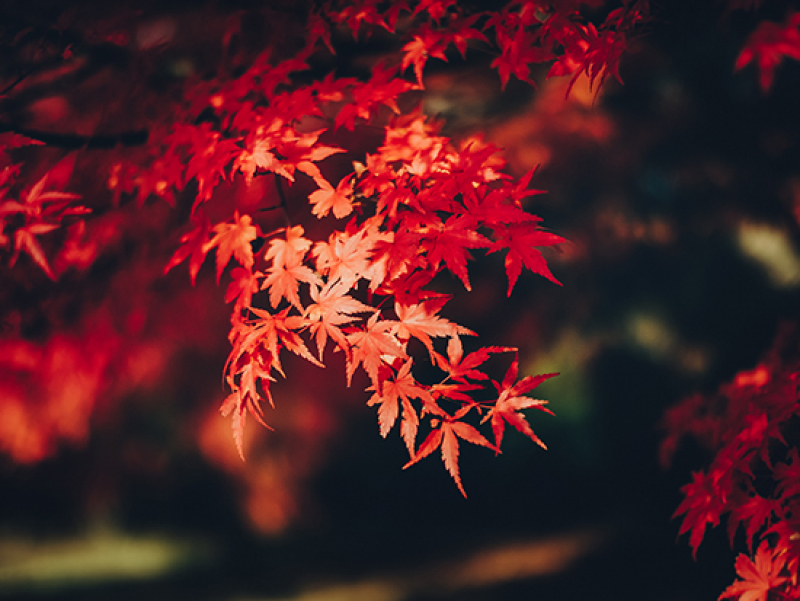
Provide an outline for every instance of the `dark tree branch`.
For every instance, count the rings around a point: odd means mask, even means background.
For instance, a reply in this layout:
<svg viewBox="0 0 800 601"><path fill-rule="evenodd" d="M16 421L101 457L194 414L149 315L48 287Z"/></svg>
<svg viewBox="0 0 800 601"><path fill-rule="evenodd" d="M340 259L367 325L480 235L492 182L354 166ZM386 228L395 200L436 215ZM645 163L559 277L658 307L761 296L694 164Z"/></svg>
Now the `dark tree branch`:
<svg viewBox="0 0 800 601"><path fill-rule="evenodd" d="M145 144L149 136L149 131L145 129L114 134L85 136L76 134L66 134L50 132L46 132L24 128L16 127L10 124L0 122L0 133L11 132L40 141L49 146L73 150L82 148L91 149L110 149L118 145L127 146L136 146Z"/></svg>

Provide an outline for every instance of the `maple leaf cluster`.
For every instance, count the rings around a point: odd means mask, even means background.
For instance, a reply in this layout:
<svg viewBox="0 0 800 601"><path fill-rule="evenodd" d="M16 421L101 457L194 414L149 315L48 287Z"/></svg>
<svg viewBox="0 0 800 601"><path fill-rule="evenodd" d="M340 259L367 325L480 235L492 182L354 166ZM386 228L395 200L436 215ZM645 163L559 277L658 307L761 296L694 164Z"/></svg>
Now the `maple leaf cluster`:
<svg viewBox="0 0 800 601"><path fill-rule="evenodd" d="M147 143L125 147L111 140L103 173L109 199L92 200L90 212L67 187L75 160L33 177L11 158L21 147L41 145L34 134L0 133L0 250L9 269L29 258L52 281L70 266L86 271L104 250L95 224L126 204L126 210L160 198L189 220L163 273L185 262L193 285L208 254L214 252L218 284L233 260L224 300L232 304L231 347L224 378L231 391L221 409L232 421L234 440L241 455L247 413L266 426L261 402L273 402L269 385L283 370L285 350L323 368L332 352L342 353L348 385L365 372L370 406L376 406L382 436L397 426L410 455L408 466L439 449L446 467L464 494L458 467L459 440L499 450L508 424L544 448L522 412L528 408L548 412L546 402L527 395L552 374L520 377L517 348L480 346L466 354L461 338L475 333L439 314L451 297L438 291L446 271L471 291L468 263L479 253L502 256L510 294L524 269L556 282L540 250L565 240L541 227L541 219L526 210L533 171L516 181L505 173L499 149L477 137L456 141L440 135L441 124L412 109L406 96L424 91L425 68L431 58L446 61L474 50L496 54L493 64L505 88L511 74L530 83L533 64L555 62L551 76L586 74L600 85L610 72L619 79L618 60L627 38L646 14L644 3L623 4L597 27L590 25L574 3L511 2L499 9L482 10L454 0L370 1L302 5L293 15L266 7L278 30L296 31L299 16L301 37L285 44L289 36L254 52L231 44L242 26L227 29L222 41L224 59L214 77L189 77L150 107L144 98ZM348 35L356 42L381 35L395 39L395 54L371 66L369 77L345 77L319 69ZM264 188L265 179L275 188L260 200L230 204L219 190ZM359 135L383 130L383 140L376 147L352 149L340 144L343 131ZM492 356L504 354L513 358L503 381L493 381L483 368ZM353 171L336 175L320 165L332 156L348 154ZM103 42L123 47L135 38L121 29L98 35ZM77 45L58 54L66 69L81 58ZM416 373L420 351L442 377ZM309 207L311 223L293 222L297 204ZM340 222L322 236L319 221ZM22 77L5 88L11 95Z"/></svg>
<svg viewBox="0 0 800 601"><path fill-rule="evenodd" d="M563 239L541 227L541 219L527 211L532 171L517 181L507 175L498 149L476 137L454 141L441 134L441 125L410 106L409 95L423 93L429 60L450 61L474 52L489 53L504 88L513 77L532 84L536 65L546 66L548 76L586 77L595 90L611 76L620 81L619 58L650 17L648 1L513 1L488 10L454 0L365 0L302 4L292 15L266 7L277 29L301 30L300 39L253 51L231 44L241 27L227 30L222 41L224 59L214 77L190 76L148 112L146 145L110 150L111 167L101 175L110 193L108 213L126 202L138 207L159 198L189 217L165 272L186 261L193 284L208 254L214 251L217 283L233 261L225 297L233 306L226 380L231 392L221 408L231 419L239 452L247 413L264 423L262 401L272 402L270 383L283 372L284 350L322 367L331 352L341 352L348 384L363 370L368 379L369 404L377 407L381 434L385 436L397 425L410 454L409 466L440 448L445 465L463 493L457 464L459 439L498 450L508 424L543 446L521 411L532 407L546 412L545 402L526 395L549 375L520 377L517 348L481 347L466 355L461 339L474 333L440 315L450 297L439 291L446 271L470 291L469 261L479 253L502 255L510 295L524 269L556 282L539 249L560 244ZM8 132L0 137L0 249L12 267L26 254L51 280L60 276L45 250L66 239L59 261L87 267L101 252L86 239L83 217L89 213L66 188L69 177L57 169L25 180L10 153L38 141ZM341 76L325 66L345 39L356 44L373 37L391 41L395 50L372 66L368 77ZM762 73L772 72L777 55L795 57L796 15L778 31L765 25L757 30L739 60L739 67L758 55ZM222 189L261 190L268 180L275 192L231 206L220 199ZM503 353L514 356L505 378L497 383L481 368L491 356ZM418 345L442 375L439 380L414 372ZM377 132L383 132L381 143L353 148L341 142ZM321 163L346 154L353 171L336 174ZM292 221L299 205L307 205L311 219L301 225ZM107 31L105 42L124 46L131 37ZM60 55L68 64L79 50L66 48ZM333 233L320 234L320 223L335 223ZM493 440L480 433L481 424L489 423ZM421 428L431 429L419 446L416 439ZM595 23L585 16L587 7L598 16ZM66 226L70 235L55 235Z"/></svg>
<svg viewBox="0 0 800 601"><path fill-rule="evenodd" d="M237 217L205 245L210 249L218 244L223 266L232 254L240 264L227 298L235 303L227 381L233 391L223 406L223 413L232 415L234 435L240 447L247 412L262 422L261 399L273 402L268 388L275 374L283 375L281 352L286 350L322 367L329 341L345 357L348 384L360 367L369 376L370 405L377 405L381 435L386 436L398 421L413 464L440 446L446 466L461 489L457 462L459 438L497 450L505 423L509 423L541 444L517 410L530 407L543 408L544 403L522 396L534 386L528 378L516 383L517 358L503 383L496 383L498 398L480 403L468 394L482 387L477 384L489 378L478 368L493 354L517 349L483 348L465 357L460 337L474 333L438 314L450 298L430 288L437 275L446 270L454 274L468 291L471 287L467 266L473 249L504 253L510 293L523 266L555 281L537 248L561 243L563 239L540 228L540 220L521 209L521 199L533 192L526 189L531 173L517 186L499 174L496 149L473 140L456 149L421 115L387 126L384 144L335 189L315 191L309 198L319 216L340 211L342 217L353 215L343 231L334 231L327 240L311 241L300 224L275 233L257 263L248 249L256 230L245 216ZM439 384L420 384L411 371L414 361L408 345L415 338L445 375ZM491 443L463 419L470 414L492 421L496 442ZM421 417L429 416L433 430L417 452L415 445ZM217 241L226 235L246 250L238 255ZM262 291L270 300L267 308L256 307L252 297ZM433 348L436 338L447 342L446 357ZM310 350L304 337L315 342L315 354Z"/></svg>
<svg viewBox="0 0 800 601"><path fill-rule="evenodd" d="M545 402L525 395L548 376L518 378L517 348L483 347L465 357L461 338L474 332L439 315L449 297L436 291L437 276L447 270L471 291L468 264L476 251L503 254L509 295L524 268L557 283L539 249L565 241L541 227L541 220L524 209L533 172L516 182L504 174L499 150L476 137L456 143L439 134L440 125L416 111L404 112L398 105L403 94L424 89L424 68L429 57L447 60L450 46L464 56L470 43L491 46L491 32L501 55L495 62L504 87L511 73L528 82L532 62L560 61L554 75L586 73L600 84L616 67L625 37L644 17L639 4L614 10L599 30L587 25L574 7L544 7L532 2L511 3L500 12L472 12L452 1L419 2L331 4L309 15L306 45L289 58L273 48L265 50L238 77L194 83L170 112L177 122L151 129L147 152L115 163L108 183L116 198L135 196L140 204L155 195L175 205L177 196L193 184L192 225L165 270L187 261L193 282L207 254L215 249L218 282L232 258L236 262L225 298L234 305L226 381L231 390L221 409L232 418L234 437L240 453L247 414L266 426L261 401L273 402L269 384L283 371L283 350L323 367L329 343L344 356L347 383L362 369L369 378L370 405L377 406L381 434L385 437L398 422L412 464L440 448L444 462L463 494L457 461L459 438L498 451L507 423L544 447L520 411L531 407L546 411ZM299 173L318 188L306 196L314 217L349 221L325 240L307 237L303 224L263 230L252 213L236 210L231 218L211 223L215 187L239 174L248 186L260 175L273 177L280 202L255 210L287 212ZM336 27L347 27L355 40L382 30L406 40L398 60L376 63L368 80L328 75L305 85L296 82L322 47L332 53ZM317 164L346 150L334 144L337 132L386 123L385 110L395 115L384 128L383 144L355 160L353 172L331 182ZM495 398L475 400L491 380L480 368L490 355L503 352L515 355L504 381L494 382ZM444 375L438 384L416 380L411 340L417 340ZM563 56L577 56L581 49L591 49L591 58L566 65ZM477 429L489 421L495 441L491 442ZM523 43L539 48L534 54L511 50ZM429 434L417 449L419 427L430 427ZM416 81L408 81L403 74L412 65Z"/></svg>
<svg viewBox="0 0 800 601"><path fill-rule="evenodd" d="M80 196L52 188L59 187L58 175L47 172L27 189L20 190L20 172L21 164L12 162L9 152L14 149L32 145L40 145L42 142L11 133L2 133L0 137L0 249L12 249L8 263L11 268L15 265L21 253L27 254L49 278L55 280L56 276L43 250L39 237L59 229L64 221L72 216L83 215L90 212L88 208L72 203ZM60 168L51 171L62 171Z"/></svg>
<svg viewBox="0 0 800 601"><path fill-rule="evenodd" d="M757 547L754 559L742 553L735 562L739 579L719 597L766 601L771 598L800 599L797 577L800 564L800 459L797 446L796 431L800 410L800 365L796 338L784 334L761 364L751 371L740 372L731 383L722 386L717 394L706 397L698 395L690 397L668 410L663 420L667 433L661 448L662 462L668 465L682 437L691 436L714 456L707 469L692 473L692 481L681 489L684 497L674 516L683 516L679 534L689 533L689 541L695 555L708 527L716 527L726 516L728 534L732 547L737 531L742 527L750 554Z"/></svg>

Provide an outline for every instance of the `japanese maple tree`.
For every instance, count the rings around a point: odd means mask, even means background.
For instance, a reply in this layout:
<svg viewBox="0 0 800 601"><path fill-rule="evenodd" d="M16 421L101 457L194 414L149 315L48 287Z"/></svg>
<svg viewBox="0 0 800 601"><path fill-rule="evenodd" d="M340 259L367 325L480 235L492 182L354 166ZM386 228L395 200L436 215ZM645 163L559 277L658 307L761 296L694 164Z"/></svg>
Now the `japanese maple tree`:
<svg viewBox="0 0 800 601"><path fill-rule="evenodd" d="M372 0L355 4L335 2L301 7L304 14L288 15L278 6L263 9L269 17L305 33L302 38L249 51L233 47L242 22L231 24L223 37L224 59L212 78L188 78L159 109L166 119L147 119L146 144L115 148L105 178L109 192L107 207L83 207L75 193L61 190L68 177L56 181L47 172L31 186L14 158L15 148L49 141L24 130L4 134L2 238L12 268L25 254L53 281L71 266L51 233L133 202L135 206L162 201L178 209L186 203L188 221L165 273L186 262L193 283L208 254L214 254L218 284L232 265L224 299L232 305L229 357L224 376L230 392L221 409L231 420L235 443L243 458L243 434L248 414L266 426L264 402L273 403L270 385L283 371L287 352L323 368L331 352L343 354L348 384L360 370L368 375L368 404L376 407L382 436L398 426L413 464L439 448L446 467L463 493L458 464L458 439L499 451L507 423L543 447L521 410L532 408L546 411L545 402L526 396L549 375L518 379L517 348L479 347L465 358L461 338L476 334L442 315L451 296L442 292L443 275L450 272L467 291L472 290L468 264L479 253L503 256L510 295L524 269L557 283L540 250L564 242L527 209L532 171L516 182L505 173L501 150L477 137L454 140L440 134L442 124L422 113L406 96L424 91L425 69L430 59L447 61L452 53L489 52L504 87L512 76L532 83L532 65L552 62L551 76L586 74L596 87L610 74L619 78L618 61L627 39L647 17L646 3L624 3L596 24L587 21L572 3L511 3L498 10L484 10L450 1L385 3ZM316 64L336 53L336 39L365 40L379 35L395 39L395 54L373 65L367 79L324 73ZM221 184L239 179L249 188L262 178L275 188L266 201L225 206L214 193ZM130 36L118 23L81 23L106 43L124 45ZM341 146L342 132L365 130L384 132L377 145L357 150ZM512 364L502 382L493 382L482 366L490 355L509 355ZM353 171L331 177L324 165L330 157L347 154ZM65 66L79 59L87 38L59 49ZM326 227L294 222L298 202L309 204L311 220L322 220ZM439 379L416 374L421 355L441 372ZM11 95L24 78L7 86ZM491 427L492 441L479 431Z"/></svg>
<svg viewBox="0 0 800 601"><path fill-rule="evenodd" d="M152 65L152 57L165 43L157 34L137 36L125 11L110 16L67 10L27 26L23 7L9 13L11 35L3 34L4 48L20 48L20 59L4 69L0 100L5 119L0 136L0 250L4 276L18 289L71 292L57 287L67 279L72 287L114 247L122 256L139 236L150 206L160 211L148 226L170 244L170 257L157 267L162 276L180 268L194 285L207 262L212 263L220 298L230 304L229 357L221 369L228 390L220 410L231 422L234 444L243 459L247 416L267 426L269 405L281 403L272 386L288 361L303 360L322 369L341 359L341 380L363 386L362 398L376 411L379 431L384 438L396 431L408 450L408 467L437 452L462 495L459 452L464 442L499 452L509 426L543 448L525 410L549 413L546 401L532 397L537 386L555 374L520 374L519 348L467 342L479 334L447 317L448 302L473 288L472 261L502 261L509 296L528 271L558 285L545 254L565 241L532 212L534 170L514 179L507 171L502 151L479 135L444 135L444 122L424 113L422 102L431 65L481 54L505 89L514 79L534 85L537 76L569 78L568 94L582 77L594 92L611 79L621 82L620 64L632 40L652 21L647 0L521 0L491 6L454 0L333 1L272 4L232 13L220 27L219 45L203 69L169 79ZM669 413L666 455L686 431L698 435L716 455L708 472L697 472L678 511L695 553L707 529L728 513L731 537L743 524L750 553L735 562L740 578L722 596L745 599L798 598L798 454L788 431L797 417L796 362L769 360L722 390L723 408L697 396ZM81 342L65 336L43 351L17 331L8 336L2 369L7 381L0 447L19 461L35 461L53 452L58 439L81 439L111 360L94 347L70 369L81 377L60 387L80 419L66 427L57 412L26 403L25 382L64 369L68 357L80 356ZM92 69L98 55L128 58L145 76L129 80L131 97L97 111L97 121L76 121L76 132L59 133L15 123L29 94L42 82ZM731 70L755 64L761 89L771 90L778 65L785 59L800 60L800 12L790 11L783 22L756 25ZM364 71L336 62L345 52L356 54L370 43L380 50ZM51 149L104 149L102 160L77 160L73 154L54 160L46 152ZM268 24L271 35L257 41L246 32L249 18ZM122 364L128 364L123 335L107 336ZM109 130L105 112L125 121L128 131ZM506 376L496 380L488 364L505 360ZM137 314L133 309L121 330L137 332Z"/></svg>

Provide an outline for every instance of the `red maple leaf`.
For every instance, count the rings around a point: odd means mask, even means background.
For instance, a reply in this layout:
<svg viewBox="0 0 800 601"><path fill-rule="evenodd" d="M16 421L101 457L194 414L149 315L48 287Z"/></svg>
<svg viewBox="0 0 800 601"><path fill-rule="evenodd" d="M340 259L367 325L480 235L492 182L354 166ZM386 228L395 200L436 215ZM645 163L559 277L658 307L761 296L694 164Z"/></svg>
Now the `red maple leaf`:
<svg viewBox="0 0 800 601"><path fill-rule="evenodd" d="M478 13L467 17L456 16L451 18L448 23L448 35L453 44L454 44L463 58L465 58L467 44L467 40L472 39L489 43L488 40L484 34L471 26L481 17Z"/></svg>
<svg viewBox="0 0 800 601"><path fill-rule="evenodd" d="M749 36L743 49L737 59L735 65L736 70L741 69L755 59L759 70L759 83L764 92L769 90L773 82L775 70L785 56L800 61L800 16L800 12L792 12L783 24L767 21L762 22L754 32Z"/></svg>
<svg viewBox="0 0 800 601"><path fill-rule="evenodd" d="M245 177L245 182L250 185L258 168L273 172L284 177L292 182L294 178L272 151L274 148L274 140L270 138L256 138L250 146L250 149L243 149L234 163L233 169L241 171Z"/></svg>
<svg viewBox="0 0 800 601"><path fill-rule="evenodd" d="M776 493L780 499L788 499L794 496L800 497L800 458L797 447L790 449L787 463L778 463L775 467L775 479L777 483Z"/></svg>
<svg viewBox="0 0 800 601"><path fill-rule="evenodd" d="M225 295L225 302L228 303L235 299L234 314L236 314L243 309L251 307L252 297L259 289L259 278L264 277L262 273L257 271L254 273L241 267L236 267L231 272L232 280L227 289Z"/></svg>
<svg viewBox="0 0 800 601"><path fill-rule="evenodd" d="M294 173L296 169L304 173L316 181L319 186L324 180L319 169L315 163L335 154L345 152L342 148L320 144L317 140L324 130L306 133L300 133L293 127L287 127L282 132L280 136L276 141L276 151L281 157L281 165L289 174L288 180L294 181ZM305 106L313 102L308 98L301 97L295 101ZM308 95L312 94L309 88Z"/></svg>
<svg viewBox="0 0 800 601"><path fill-rule="evenodd" d="M206 214L199 211L193 215L192 220L194 227L191 231L183 235L180 240L181 246L179 246L165 267L163 273L165 274L186 259L190 257L189 266L189 271L192 285L194 285L200 268L210 248L207 247L208 237L211 227L210 222Z"/></svg>
<svg viewBox="0 0 800 601"><path fill-rule="evenodd" d="M490 242L476 231L477 222L471 215L454 215L447 219L445 223L434 223L426 227L427 231L422 237L421 246L426 252L426 257L431 268L437 270L442 262L460 279L467 290L471 290L471 285L468 277L467 262L471 257L468 249L483 248L489 247Z"/></svg>
<svg viewBox="0 0 800 601"><path fill-rule="evenodd" d="M484 347L464 357L462 344L459 336L452 336L448 342L447 353L447 359L434 351L433 355L438 367L448 373L448 378L465 383L467 379L482 380L489 379L486 374L476 369L480 365L487 361L491 354L503 352L516 352L517 349L510 347Z"/></svg>
<svg viewBox="0 0 800 601"><path fill-rule="evenodd" d="M552 67L547 77L558 76L574 73L567 90L567 96L580 75L585 73L589 79L590 89L594 88L598 92L610 73L622 84L619 69L619 63L622 53L627 49L629 33L639 24L647 19L647 4L642 2L626 2L624 7L613 10L599 29L592 24L580 25L563 18L554 19L550 32L564 47L565 52Z"/></svg>
<svg viewBox="0 0 800 601"><path fill-rule="evenodd" d="M251 321L234 320L230 338L234 346L226 362L226 380L233 393L226 398L220 409L224 417L231 414L234 439L240 456L244 459L243 444L244 429L247 412L251 413L259 423L269 428L264 421L260 401L264 396L274 408L274 404L270 391L270 384L274 379L271 374L272 368L284 375L279 358L280 349L286 348L312 362L316 362L294 330L305 325L301 317L288 315L289 308L275 316L255 308L250 310L259 317Z"/></svg>
<svg viewBox="0 0 800 601"><path fill-rule="evenodd" d="M444 15L456 4L456 0L421 0L414 10L411 16L415 16L423 11L427 12L432 20L437 21L441 20Z"/></svg>
<svg viewBox="0 0 800 601"><path fill-rule="evenodd" d="M60 218L66 215L84 214L91 211L85 207L78 206L67 209L65 205L80 197L75 194L54 190L46 190L46 185L52 171L42 177L24 196L22 211L30 218Z"/></svg>
<svg viewBox="0 0 800 601"><path fill-rule="evenodd" d="M509 282L507 295L510 295L523 267L548 279L557 284L561 284L551 273L542 254L536 247L549 246L565 242L564 238L541 229L537 225L537 221L533 219L527 223L500 224L492 226L498 238L487 252L492 253L505 249L509 250L504 260Z"/></svg>
<svg viewBox="0 0 800 601"><path fill-rule="evenodd" d="M37 236L48 233L60 227L62 219L69 215L76 215L88 213L90 209L80 206L67 207L72 200L79 198L77 195L56 190L45 190L49 178L58 185L71 174L71 162L66 168L58 166L41 177L23 196L22 202L7 199L0 203L0 218L6 215L15 214L23 214L24 224L14 232L14 251L8 265L13 267L22 251L28 254L34 261L52 280L55 276L40 245ZM12 177L16 171L11 168L6 168L4 180ZM0 243L5 237L2 233L4 222L0 220ZM5 182L0 179L0 187Z"/></svg>
<svg viewBox="0 0 800 601"><path fill-rule="evenodd" d="M523 3L519 11L505 11L491 15L483 30L494 28L496 32L496 40L502 54L491 63L491 68L497 68L501 79L504 90L512 73L519 79L533 85L530 75L530 64L550 60L553 56L551 49L543 47L540 42L538 32L530 30L530 25L537 21L534 10L530 10L533 5L529 3Z"/></svg>
<svg viewBox="0 0 800 601"><path fill-rule="evenodd" d="M58 228L57 224L34 223L25 226L15 231L14 236L14 252L9 262L9 266L13 267L18 258L20 251L23 251L31 257L34 261L47 275L51 279L56 280L55 276L50 267L36 236L52 231Z"/></svg>
<svg viewBox="0 0 800 601"><path fill-rule="evenodd" d="M354 85L352 93L354 99L340 110L334 123L337 129L343 125L352 132L355 126L355 118L361 118L367 120L376 112L380 105L388 106L396 115L402 113L397 105L397 98L405 92L419 88L417 85L395 76L397 71L379 63L373 67L371 79L367 82Z"/></svg>
<svg viewBox="0 0 800 601"><path fill-rule="evenodd" d="M355 5L347 7L336 13L331 13L331 16L340 24L345 23L352 33L354 38L358 40L358 34L361 22L374 25L378 25L392 32L392 28L384 21L383 17L378 9L376 0L366 0Z"/></svg>
<svg viewBox="0 0 800 601"><path fill-rule="evenodd" d="M185 183L194 178L197 182L198 188L195 203L195 208L202 202L209 201L216 186L226 178L226 172L234 159L241 154L241 149L234 139L226 139L218 132L211 131L210 123L203 123L198 126L188 127L188 138L191 147L187 152L189 159L184 176Z"/></svg>
<svg viewBox="0 0 800 601"><path fill-rule="evenodd" d="M454 16L448 20L447 29L432 29L428 24L424 25L413 35L413 39L403 47L404 53L401 67L404 72L412 63L418 84L422 87L422 75L425 63L429 57L434 57L447 62L445 51L450 43L454 44L463 58L465 58L467 46L467 40L472 39L484 41L489 41L479 30L471 27L480 16L476 14L465 18L461 18ZM445 8L437 9L434 17L430 7L428 11L434 20L438 20L444 14ZM424 1L415 10L415 14L423 9Z"/></svg>
<svg viewBox="0 0 800 601"><path fill-rule="evenodd" d="M551 59L552 55L549 51L536 46L534 38L527 32L523 31L514 37L510 44L503 49L503 53L491 63L491 67L496 68L501 78L501 85L504 90L512 74L519 80L535 85L530 76L530 63L542 62Z"/></svg>
<svg viewBox="0 0 800 601"><path fill-rule="evenodd" d="M425 63L429 57L434 57L442 60L447 61L444 51L447 45L446 37L428 29L419 33L421 35L414 35L412 41L408 42L403 48L405 53L403 57L401 69L405 70L409 65L413 64L418 84L422 86L422 76Z"/></svg>
<svg viewBox="0 0 800 601"><path fill-rule="evenodd" d="M312 11L309 16L307 30L307 47L313 49L317 41L321 40L329 50L331 54L335 54L331 39L331 27L323 17L320 12Z"/></svg>
<svg viewBox="0 0 800 601"><path fill-rule="evenodd" d="M721 514L727 510L726 501L729 492L730 486L724 486L720 483L718 475L707 475L702 472L693 472L693 482L682 486L681 491L685 496L672 517L685 514L683 521L679 530L679 536L690 531L690 545L695 557L699 546L704 536L707 525L718 526Z"/></svg>
<svg viewBox="0 0 800 601"><path fill-rule="evenodd" d="M494 406L481 421L484 422L490 419L498 453L502 442L505 426L509 424L532 440L544 449L548 448L534 433L521 410L531 408L536 408L552 415L551 411L544 406L548 401L530 398L524 395L548 379L559 374L554 373L532 376L527 376L517 382L518 372L518 357L515 357L501 384L495 383L499 396Z"/></svg>
<svg viewBox="0 0 800 601"><path fill-rule="evenodd" d="M740 523L745 524L746 534L748 544L748 548L752 551L752 542L755 535L768 521L774 510L778 509L779 505L774 499L764 498L753 491L752 496L745 494L745 501L738 503L731 503L732 507L728 520L728 528L729 538L732 545L735 533Z"/></svg>
<svg viewBox="0 0 800 601"><path fill-rule="evenodd" d="M527 197L544 193L543 191L529 188L529 183L536 170L530 171L524 176L519 181L513 188L505 187L491 190L483 196L469 194L464 196L465 206L471 216L477 220L489 226L500 223L514 223L541 222L539 218L522 209L521 200Z"/></svg>

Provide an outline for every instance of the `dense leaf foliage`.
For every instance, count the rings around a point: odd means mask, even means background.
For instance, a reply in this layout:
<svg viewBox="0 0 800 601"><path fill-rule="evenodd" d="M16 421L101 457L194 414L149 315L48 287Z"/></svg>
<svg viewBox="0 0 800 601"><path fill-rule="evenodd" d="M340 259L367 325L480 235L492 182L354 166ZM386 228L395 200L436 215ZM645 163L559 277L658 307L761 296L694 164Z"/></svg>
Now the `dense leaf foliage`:
<svg viewBox="0 0 800 601"><path fill-rule="evenodd" d="M441 445L444 463L460 487L457 437L498 450L506 422L540 444L520 410L545 405L524 395L543 379L517 378L516 348L480 348L464 359L460 337L475 334L441 315L450 296L439 291L442 272L449 272L471 291L468 264L479 251L503 256L510 294L524 269L556 282L540 250L565 241L542 227L541 219L526 210L532 172L516 182L503 172L504 163L498 149L476 137L454 141L440 134L441 124L400 102L407 93L424 90L424 71L429 58L447 60L452 47L462 56L474 45L499 56L494 62L504 86L512 75L529 83L532 64L556 61L552 75L586 75L598 86L610 72L619 77L617 63L627 37L644 17L640 3L614 9L599 26L586 22L573 7L512 3L498 11L477 11L451 1L390 4L373 1L351 5L337 2L307 11L303 43L262 48L251 59L244 52L210 79L188 80L162 112L168 118L149 122L146 145L116 152L106 179L115 206L133 200L138 207L161 198L172 206L191 201L189 224L164 272L188 261L190 279L194 282L208 253L214 253L218 283L233 260L225 299L233 305L226 382L231 391L221 409L230 418L240 455L247 414L265 424L262 401L273 402L269 384L283 372L285 350L323 368L330 352L342 352L348 384L362 371L368 376L369 405L376 406L383 437L398 423L413 463ZM2 203L3 243L11 251L10 266L25 252L52 279L59 277L38 239L87 212L74 194L53 189L54 178L46 174L19 197ZM397 38L397 55L373 65L368 79L321 74L313 62L336 51L333 42L346 29L355 41L389 33ZM247 188L266 176L276 191L269 200L226 212L214 195L219 185L241 178ZM305 193L312 218L338 220L342 224L325 238L308 237L305 225L291 223L301 181L316 187ZM383 141L366 152L346 149L336 144L337 132L366 128L383 128ZM513 354L513 365L493 398L490 379L476 359L499 353ZM37 140L5 133L5 190L13 189L19 168L7 155L15 147ZM440 380L420 380L414 370L417 341L442 374ZM347 152L354 171L332 180L319 168L327 158ZM494 444L475 429L490 420ZM432 430L418 450L416 437L420 427ZM74 60L79 48L64 48L63 60ZM276 219L255 219L266 211ZM414 79L404 76L413 66ZM62 271L70 265L58 259Z"/></svg>
<svg viewBox="0 0 800 601"><path fill-rule="evenodd" d="M762 363L753 370L740 372L732 382L721 387L718 393L707 397L698 395L686 399L669 410L664 417L668 435L662 443L662 461L668 464L682 437L691 436L713 455L708 469L693 473L692 482L681 488L685 498L674 514L683 518L679 533L689 533L690 544L695 554L708 528L718 526L723 516L727 516L727 527L731 545L741 525L749 551L757 548L754 560L741 554L735 564L740 580L730 586L720 598L767 599L774 595L788 600L800 597L797 580L800 551L800 461L798 457L797 427L800 416L800 368L796 336L787 331Z"/></svg>
<svg viewBox="0 0 800 601"><path fill-rule="evenodd" d="M103 135L97 122L86 135L47 132L6 123L0 134L0 250L4 273L20 289L80 281L80 275L101 263L108 248L124 246L121 231L137 236L162 225L137 221L150 205L169 207L171 258L157 269L163 274L185 268L193 285L211 254L216 278L231 309L228 359L223 368L227 394L220 411L231 421L234 443L242 459L247 415L266 426L275 379L286 376L285 362L293 355L322 369L341 359L343 381L363 387L383 437L397 430L409 454L408 467L437 451L462 494L466 495L459 469L460 444L466 442L500 452L508 425L544 448L524 411L550 412L545 401L529 395L553 374L521 375L518 348L464 343L478 334L447 317L446 307L456 293L473 289L470 261L502 261L510 296L526 270L558 284L544 257L565 241L531 212L534 170L517 179L508 174L501 150L479 136L447 137L442 122L424 113L420 104L431 65L481 53L505 89L514 79L534 85L537 76L570 78L567 95L581 77L595 93L609 78L622 82L620 64L632 41L652 22L647 0L513 1L490 7L455 0L333 1L275 4L252 10L271 24L273 36L256 44L246 36L247 10L235 14L222 26L217 60L211 70L164 83L155 72L146 73L157 94L142 93L130 108L132 131ZM697 436L714 455L709 469L694 474L677 513L695 554L707 530L727 515L731 540L742 524L750 554L735 561L739 578L721 597L745 599L798 598L799 462L796 446L798 348L792 348L794 360L779 359L777 351L753 372L744 372L712 399L696 396L676 406L666 417L665 462L685 433ZM161 355L139 340L142 360L125 344L126 336L142 330L137 312L122 326L105 330L106 321L96 319L108 352L78 351L82 342L65 335L42 351L18 330L9 335L0 354L4 393L0 446L18 461L35 461L53 452L58 439L80 439L113 364L153 365ZM67 11L47 26L26 27L0 40L25 58L3 70L2 113L13 121L32 73L66 77L88 67L93 57L137 49L137 65L147 71L149 55L163 44L157 34L136 37L121 15L105 19ZM778 65L785 59L800 60L800 13L790 10L782 23L764 22L754 27L732 69L755 63L763 92L771 90ZM104 187L86 196L72 183L86 177L71 154L59 161L36 160L37 152L52 148L107 149L91 176ZM366 70L338 68L338 56L373 43L383 52ZM24 402L32 381L70 372L73 377L36 382L49 399L37 406ZM506 359L506 376L496 382L487 364ZM62 405L81 417L73 421L61 417Z"/></svg>

